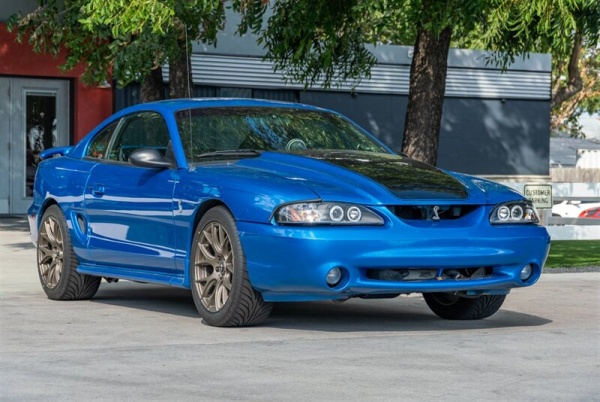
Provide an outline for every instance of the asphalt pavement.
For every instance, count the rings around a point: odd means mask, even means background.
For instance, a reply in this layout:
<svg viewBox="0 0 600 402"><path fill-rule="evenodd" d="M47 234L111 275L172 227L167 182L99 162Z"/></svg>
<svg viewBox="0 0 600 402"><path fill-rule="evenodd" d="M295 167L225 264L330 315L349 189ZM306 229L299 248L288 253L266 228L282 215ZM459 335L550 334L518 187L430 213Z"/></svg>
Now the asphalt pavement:
<svg viewBox="0 0 600 402"><path fill-rule="evenodd" d="M599 272L546 274L532 288L512 290L500 312L487 319L473 322L443 321L432 314L419 294L384 300L353 300L339 304L328 302L278 304L270 318L260 327L220 329L207 326L198 317L189 291L173 288L124 281L114 284L103 282L97 295L90 301L58 302L47 299L41 288L36 269L35 254L24 218L0 219L0 401L356 401L463 400L474 401L600 401L600 276Z"/></svg>

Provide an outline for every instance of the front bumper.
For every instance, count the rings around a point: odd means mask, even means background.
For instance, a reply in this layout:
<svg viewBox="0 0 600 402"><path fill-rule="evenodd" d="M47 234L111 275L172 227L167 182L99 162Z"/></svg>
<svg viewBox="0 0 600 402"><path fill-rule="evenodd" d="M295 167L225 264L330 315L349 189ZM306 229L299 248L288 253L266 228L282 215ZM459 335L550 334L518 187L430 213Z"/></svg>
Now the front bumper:
<svg viewBox="0 0 600 402"><path fill-rule="evenodd" d="M30 231L30 238L35 247L37 247L38 235L38 226L37 224L38 218L37 214L32 214L30 213L26 216L28 216L28 220Z"/></svg>
<svg viewBox="0 0 600 402"><path fill-rule="evenodd" d="M408 228L397 224L378 227L287 227L238 222L240 237L246 257L250 281L266 301L290 301L331 300L360 296L388 295L418 292L463 292L469 295L508 293L511 288L529 286L538 280L550 247L550 239L545 228L533 225L490 226L484 224L458 230L452 225L424 228ZM378 270L435 270L436 276L419 280L380 279L385 276L371 275ZM485 276L469 278L442 277L449 270L477 269L484 268ZM341 267L343 271L342 282L331 288L325 280L327 274L333 267ZM532 266L532 275L524 281L520 279L521 269L528 264Z"/></svg>

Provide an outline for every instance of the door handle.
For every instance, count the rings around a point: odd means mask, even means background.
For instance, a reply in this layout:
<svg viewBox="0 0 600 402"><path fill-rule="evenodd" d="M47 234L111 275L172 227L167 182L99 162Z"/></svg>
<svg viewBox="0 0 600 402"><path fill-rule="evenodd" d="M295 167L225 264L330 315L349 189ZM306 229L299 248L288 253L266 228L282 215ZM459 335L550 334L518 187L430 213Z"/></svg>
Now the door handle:
<svg viewBox="0 0 600 402"><path fill-rule="evenodd" d="M105 189L103 185L95 184L94 184L91 189L91 192L93 196L100 197L104 195Z"/></svg>

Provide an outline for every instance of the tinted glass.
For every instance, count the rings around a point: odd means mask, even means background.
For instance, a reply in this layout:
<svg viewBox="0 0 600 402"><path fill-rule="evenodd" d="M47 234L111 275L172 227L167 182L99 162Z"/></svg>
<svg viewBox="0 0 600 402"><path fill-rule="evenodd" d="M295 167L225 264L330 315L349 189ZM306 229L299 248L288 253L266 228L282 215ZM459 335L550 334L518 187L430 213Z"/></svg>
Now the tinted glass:
<svg viewBox="0 0 600 402"><path fill-rule="evenodd" d="M118 125L119 121L117 121L112 123L95 136L88 148L86 155L86 157L101 159L105 159L110 140L115 130Z"/></svg>
<svg viewBox="0 0 600 402"><path fill-rule="evenodd" d="M155 148L165 154L167 148L170 140L168 129L164 120L160 114L148 112L144 112L126 117L111 147L107 159L126 162L133 151L143 148Z"/></svg>
<svg viewBox="0 0 600 402"><path fill-rule="evenodd" d="M204 153L229 150L262 150L299 152L318 149L337 150L357 150L371 152L387 152L384 148L350 122L337 115L325 112L286 108L239 107L237 108L203 108L182 110L176 113L178 127L188 162L192 163L198 160L198 156Z"/></svg>

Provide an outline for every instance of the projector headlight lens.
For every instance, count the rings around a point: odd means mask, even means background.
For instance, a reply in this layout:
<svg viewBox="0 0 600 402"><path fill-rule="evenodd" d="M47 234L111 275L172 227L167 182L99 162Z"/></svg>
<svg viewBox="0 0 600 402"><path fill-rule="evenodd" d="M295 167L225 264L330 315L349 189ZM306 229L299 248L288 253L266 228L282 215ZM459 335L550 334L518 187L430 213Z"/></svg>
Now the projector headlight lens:
<svg viewBox="0 0 600 402"><path fill-rule="evenodd" d="M292 225L383 225L384 222L382 217L366 207L358 205L344 203L322 202L305 202L299 203L289 204L279 207L274 214L275 221L279 224Z"/></svg>
<svg viewBox="0 0 600 402"><path fill-rule="evenodd" d="M536 209L530 201L524 200L522 201L517 201L499 204L493 209L489 219L491 224L516 224L527 223L534 224L539 223L539 216Z"/></svg>

